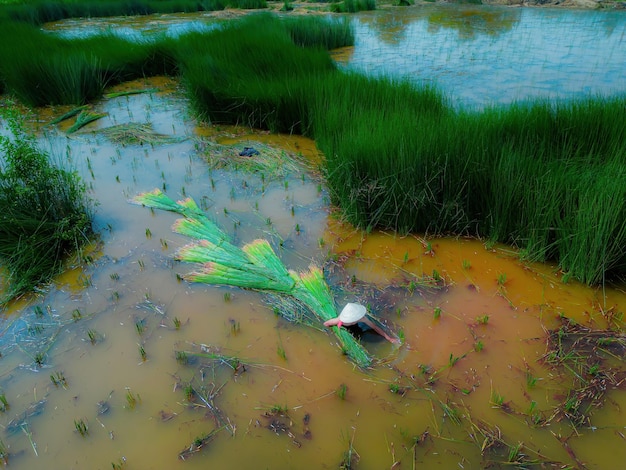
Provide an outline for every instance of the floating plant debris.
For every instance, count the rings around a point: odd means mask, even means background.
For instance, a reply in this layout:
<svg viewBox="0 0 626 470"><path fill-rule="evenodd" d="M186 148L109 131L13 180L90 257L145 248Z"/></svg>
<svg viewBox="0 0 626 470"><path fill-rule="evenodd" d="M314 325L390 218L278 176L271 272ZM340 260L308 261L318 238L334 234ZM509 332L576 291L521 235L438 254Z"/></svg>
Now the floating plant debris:
<svg viewBox="0 0 626 470"><path fill-rule="evenodd" d="M175 137L158 133L154 131L151 123L143 124L130 122L130 123L121 124L105 128L99 132L112 141L119 144L124 145L148 144L153 145L173 143L181 142L185 138Z"/></svg>

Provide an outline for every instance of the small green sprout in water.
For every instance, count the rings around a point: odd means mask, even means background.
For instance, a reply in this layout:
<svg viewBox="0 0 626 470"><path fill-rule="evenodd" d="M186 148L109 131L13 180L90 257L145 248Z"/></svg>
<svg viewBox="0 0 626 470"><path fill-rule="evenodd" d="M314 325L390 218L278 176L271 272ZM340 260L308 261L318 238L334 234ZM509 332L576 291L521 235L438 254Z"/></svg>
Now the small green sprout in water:
<svg viewBox="0 0 626 470"><path fill-rule="evenodd" d="M1 394L0 395L0 412L6 412L9 408L9 404L4 393L3 393Z"/></svg>
<svg viewBox="0 0 626 470"><path fill-rule="evenodd" d="M533 388L536 386L538 378L534 376L533 375L530 371L526 371L526 383L528 388Z"/></svg>
<svg viewBox="0 0 626 470"><path fill-rule="evenodd" d="M272 224L271 218L269 217L267 217L265 223L266 221L266 225L271 226Z"/></svg>
<svg viewBox="0 0 626 470"><path fill-rule="evenodd" d="M337 396L342 400L345 400L346 394L348 389L346 384L342 383L336 391Z"/></svg>
<svg viewBox="0 0 626 470"><path fill-rule="evenodd" d="M82 418L78 420L74 420L75 429L81 436L86 437L88 434L88 425L85 420L84 421Z"/></svg>
<svg viewBox="0 0 626 470"><path fill-rule="evenodd" d="M132 392L130 388L127 388L126 397L127 404L129 409L134 409L136 406L141 400L139 394L136 394L136 395Z"/></svg>
<svg viewBox="0 0 626 470"><path fill-rule="evenodd" d="M37 352L34 356L33 358L36 365L38 366L42 366L45 361L45 353L41 352Z"/></svg>
<svg viewBox="0 0 626 470"><path fill-rule="evenodd" d="M138 334L139 335L141 336L145 331L145 321L141 319L139 319L135 321L135 327Z"/></svg>
<svg viewBox="0 0 626 470"><path fill-rule="evenodd" d="M298 225L297 223L295 228L296 234L300 235L301 231L299 223Z"/></svg>
<svg viewBox="0 0 626 470"><path fill-rule="evenodd" d="M81 319L82 317L82 315L79 309L74 309L72 312L72 318L74 322L75 322Z"/></svg>
<svg viewBox="0 0 626 470"><path fill-rule="evenodd" d="M237 321L233 319L229 319L230 327L231 334L234 336L238 335L240 332L240 322Z"/></svg>
<svg viewBox="0 0 626 470"><path fill-rule="evenodd" d="M118 291L114 291L111 296L111 298L114 302L118 302L121 296L120 295Z"/></svg>
<svg viewBox="0 0 626 470"><path fill-rule="evenodd" d="M117 183L120 183L120 179L119 175L116 175L115 179Z"/></svg>
<svg viewBox="0 0 626 470"><path fill-rule="evenodd" d="M516 463L521 456L521 452L522 444L520 441L517 445L513 445L509 446L508 461L508 463Z"/></svg>
<svg viewBox="0 0 626 470"><path fill-rule="evenodd" d="M176 351L175 354L176 360L179 364L184 365L188 364L189 360L187 353L184 351Z"/></svg>
<svg viewBox="0 0 626 470"><path fill-rule="evenodd" d="M39 305L38 305L33 308L36 317L43 317L45 312L44 312L43 308Z"/></svg>
<svg viewBox="0 0 626 470"><path fill-rule="evenodd" d="M441 276L437 270L433 269L433 273L432 275L433 279L437 282L440 282L442 280Z"/></svg>
<svg viewBox="0 0 626 470"><path fill-rule="evenodd" d="M44 327L39 324L36 324L32 325L28 325L27 328L28 334L31 336L35 336L43 332L43 328Z"/></svg>
<svg viewBox="0 0 626 470"><path fill-rule="evenodd" d="M284 186L285 190L288 190L289 183L288 180L285 180L284 182Z"/></svg>
<svg viewBox="0 0 626 470"><path fill-rule="evenodd" d="M463 259L462 262L462 266L464 270L468 270L471 269L471 262L469 260L465 259Z"/></svg>
<svg viewBox="0 0 626 470"><path fill-rule="evenodd" d="M87 331L87 335L91 344L93 345L97 343L98 339L98 335L96 331L91 329Z"/></svg>
<svg viewBox="0 0 626 470"><path fill-rule="evenodd" d="M152 233L150 229L148 228L146 228L145 231L145 235L147 239L150 239L152 237Z"/></svg>
<svg viewBox="0 0 626 470"><path fill-rule="evenodd" d="M479 340L474 343L474 351L479 352L483 350L484 346L483 342L480 340Z"/></svg>
<svg viewBox="0 0 626 470"><path fill-rule="evenodd" d="M490 403L493 407L498 408L502 408L504 404L504 396L492 389L490 399Z"/></svg>
<svg viewBox="0 0 626 470"><path fill-rule="evenodd" d="M455 356L451 353L450 352L449 361L449 367L453 367L458 361L460 358L461 357Z"/></svg>
<svg viewBox="0 0 626 470"><path fill-rule="evenodd" d="M111 463L112 467L112 470L122 470L125 468L126 464L126 459L125 457L121 457L118 462L113 462Z"/></svg>
<svg viewBox="0 0 626 470"><path fill-rule="evenodd" d="M408 251L404 253L403 263L406 264L409 260L409 253Z"/></svg>
<svg viewBox="0 0 626 470"><path fill-rule="evenodd" d="M404 344L405 342L405 334L403 329L399 329L398 332L398 337L400 341L401 344Z"/></svg>
<svg viewBox="0 0 626 470"><path fill-rule="evenodd" d="M119 274L115 272L110 274L110 279L114 281L118 281L120 278Z"/></svg>
<svg viewBox="0 0 626 470"><path fill-rule="evenodd" d="M90 287L93 285L91 281L91 276L87 276L83 274L82 274L80 275L79 275L77 280L79 284L83 287Z"/></svg>
<svg viewBox="0 0 626 470"><path fill-rule="evenodd" d="M191 384L187 384L184 388L184 392L186 400L191 402L193 400L195 393L195 391L192 385Z"/></svg>
<svg viewBox="0 0 626 470"><path fill-rule="evenodd" d="M593 376L597 376L599 374L600 370L600 365L596 363L590 366L589 367L588 371L589 375Z"/></svg>
<svg viewBox="0 0 626 470"><path fill-rule="evenodd" d="M139 259L137 262L140 269L142 272L145 268L145 264L143 260Z"/></svg>
<svg viewBox="0 0 626 470"><path fill-rule="evenodd" d="M0 462L2 462L4 466L8 466L8 461L9 453L4 443L0 438Z"/></svg>
<svg viewBox="0 0 626 470"><path fill-rule="evenodd" d="M231 293L229 292L225 292L223 296L225 302L229 302L231 299Z"/></svg>
<svg viewBox="0 0 626 470"><path fill-rule="evenodd" d="M459 413L458 409L453 406L446 403L440 402L440 404L443 410L444 414L444 416L448 417L454 424L458 425L460 424L460 420Z"/></svg>
<svg viewBox="0 0 626 470"><path fill-rule="evenodd" d="M507 276L506 273L501 273L498 275L497 282L499 286L503 286L505 285L507 280Z"/></svg>
<svg viewBox="0 0 626 470"><path fill-rule="evenodd" d="M160 242L163 249L168 249L168 243L166 239L162 239L161 237Z"/></svg>
<svg viewBox="0 0 626 470"><path fill-rule="evenodd" d="M295 209L293 205L291 207L291 216L294 217L295 215Z"/></svg>
<svg viewBox="0 0 626 470"><path fill-rule="evenodd" d="M147 355L145 350L143 346L141 345L138 346L140 355L143 362L145 362L147 359Z"/></svg>
<svg viewBox="0 0 626 470"><path fill-rule="evenodd" d="M441 315L441 311L442 312L440 307L435 307L433 312L434 318L435 319L439 319Z"/></svg>
<svg viewBox="0 0 626 470"><path fill-rule="evenodd" d="M320 237L318 241L318 244L320 248L325 246L325 242L326 243L323 237Z"/></svg>
<svg viewBox="0 0 626 470"><path fill-rule="evenodd" d="M282 358L283 360L287 360L286 353L283 347L279 344L277 347L277 352L278 356Z"/></svg>
<svg viewBox="0 0 626 470"><path fill-rule="evenodd" d="M288 411L288 406L286 405L281 405L275 404L269 409L270 413L275 414L280 414L287 413Z"/></svg>
<svg viewBox="0 0 626 470"><path fill-rule="evenodd" d="M174 326L176 330L179 330L181 326L181 321L178 317L174 317L173 322Z"/></svg>
<svg viewBox="0 0 626 470"><path fill-rule="evenodd" d="M54 386L58 388L60 385L63 389L67 389L67 381L63 373L59 371L58 371L53 374L50 375L50 379Z"/></svg>
<svg viewBox="0 0 626 470"><path fill-rule="evenodd" d="M477 323L484 325L487 325L489 320L489 315L485 314L481 316L478 316L476 319Z"/></svg>

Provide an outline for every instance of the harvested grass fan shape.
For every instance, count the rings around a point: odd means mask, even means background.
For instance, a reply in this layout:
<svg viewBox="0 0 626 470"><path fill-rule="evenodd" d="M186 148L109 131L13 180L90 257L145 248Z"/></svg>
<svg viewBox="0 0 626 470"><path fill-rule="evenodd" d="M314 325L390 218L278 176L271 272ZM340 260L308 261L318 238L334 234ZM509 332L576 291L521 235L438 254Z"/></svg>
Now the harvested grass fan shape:
<svg viewBox="0 0 626 470"><path fill-rule="evenodd" d="M272 248L267 240L258 239L240 248L231 243L227 234L205 216L193 200L189 198L176 202L159 190L155 190L138 195L131 202L152 208L180 213L184 218L176 221L173 226L173 231L196 239L196 241L181 248L176 255L179 260L199 264L197 270L185 276L188 281L220 285L226 285L290 296L303 304L319 319L320 323L335 317L337 313L332 295L321 270L315 266L311 266L307 272L299 273L287 270ZM345 329L331 327L343 352L360 367L368 367L373 360L359 342Z"/></svg>

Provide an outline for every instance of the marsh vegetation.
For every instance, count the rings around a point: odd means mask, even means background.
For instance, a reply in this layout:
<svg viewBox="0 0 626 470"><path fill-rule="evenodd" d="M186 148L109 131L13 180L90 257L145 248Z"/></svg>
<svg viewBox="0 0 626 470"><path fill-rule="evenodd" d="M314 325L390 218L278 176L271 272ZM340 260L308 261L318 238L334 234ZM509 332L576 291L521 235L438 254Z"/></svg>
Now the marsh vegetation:
<svg viewBox="0 0 626 470"><path fill-rule="evenodd" d="M334 29L315 19L300 30L298 24L255 15L214 31L156 40L135 46L118 38L115 59L96 41L77 41L81 48L89 44L108 79L78 89L73 99L59 96L43 79L33 102L54 106L37 107L27 122L42 140L68 150L98 206L92 221L103 242L83 254L83 265L57 278L47 290L9 305L1 333L0 457L16 468L48 468L53 458L59 465L94 465L103 468L185 466L254 467L259 461L275 467L314 465L366 469L420 465L447 468L569 467L606 468L623 459L623 288L602 281L599 289L585 286L613 277L623 275L623 208L596 179L615 192L621 177L615 152L623 152L623 129L609 121L623 118L619 97L555 104L537 102L479 112L458 109L433 87L417 87L405 80L379 79L339 70L325 51L353 40L347 25L339 21ZM372 367L359 368L344 355L336 340L296 303L265 296L259 291L186 283L195 268L175 253L191 253L179 216L127 203L138 194L157 189L184 201L189 196L234 246L271 248L285 268L303 273L314 263L329 285L336 307L357 299L397 333L403 344L397 348L365 333L360 343L373 358ZM578 250L567 251L577 236L591 235L583 215L605 223L602 269L575 271ZM68 134L82 111L101 116ZM588 239L585 269L592 264L595 241ZM62 64L63 48L42 33ZM481 234L481 238L438 237L435 234ZM3 80L11 94L18 78ZM155 70L170 76L144 79ZM52 67L46 76L64 75ZM536 264L533 259L551 260L553 264ZM211 71L210 87L201 78Z"/></svg>

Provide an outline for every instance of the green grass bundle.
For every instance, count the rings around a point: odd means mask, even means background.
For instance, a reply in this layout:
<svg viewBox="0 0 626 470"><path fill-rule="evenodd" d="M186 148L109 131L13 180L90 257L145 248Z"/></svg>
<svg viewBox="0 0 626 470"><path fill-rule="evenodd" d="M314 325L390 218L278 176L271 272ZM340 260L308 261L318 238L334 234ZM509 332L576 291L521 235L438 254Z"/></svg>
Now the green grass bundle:
<svg viewBox="0 0 626 470"><path fill-rule="evenodd" d="M202 213L194 201L189 198L177 203L157 189L153 191L138 195L131 202L154 208L175 212L186 217L175 222L173 229L177 232L197 239L197 241L181 248L177 253L177 258L183 261L197 263L199 269L184 276L188 281L231 286L262 291L273 295L280 294L292 297L306 306L318 319L320 323L337 315L332 295L320 269L313 266L307 273L299 274L287 270L267 240L256 240L240 248L231 244L226 234L222 231ZM335 327L331 329L337 337L344 352L362 368L371 365L371 359L365 350L347 330Z"/></svg>
<svg viewBox="0 0 626 470"><path fill-rule="evenodd" d="M321 270L316 267L311 267L307 273L301 273L299 277L300 281L293 291L291 295L305 304L324 321L337 317L337 313L332 295ZM361 345L346 329L333 326L331 328L339 340L343 352L349 356L356 363L362 367L366 367L371 363L372 359Z"/></svg>
<svg viewBox="0 0 626 470"><path fill-rule="evenodd" d="M97 113L89 111L81 111L78 115L75 122L65 133L69 134L73 133L90 123L100 119L108 115L105 113Z"/></svg>

